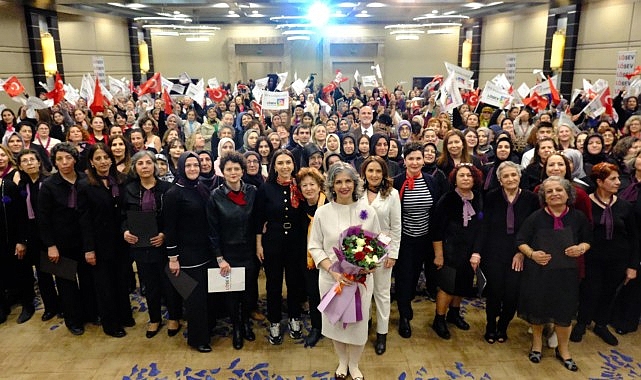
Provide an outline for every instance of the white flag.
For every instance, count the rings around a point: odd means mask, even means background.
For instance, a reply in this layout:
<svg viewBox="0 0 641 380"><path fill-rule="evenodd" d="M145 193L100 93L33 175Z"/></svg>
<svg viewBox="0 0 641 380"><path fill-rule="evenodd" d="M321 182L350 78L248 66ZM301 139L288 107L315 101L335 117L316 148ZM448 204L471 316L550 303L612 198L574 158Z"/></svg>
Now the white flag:
<svg viewBox="0 0 641 380"><path fill-rule="evenodd" d="M255 88L257 87L262 90L264 90L267 86L268 81L268 77L263 78L257 79L255 81Z"/></svg>
<svg viewBox="0 0 641 380"><path fill-rule="evenodd" d="M283 72L285 73L278 73L277 75L279 79L278 86L277 84L276 91L281 91L285 85L288 76L288 72Z"/></svg>
<svg viewBox="0 0 641 380"><path fill-rule="evenodd" d="M520 97L520 98L524 98L528 97L530 93L530 89L528 85L524 82L518 87L517 92Z"/></svg>
<svg viewBox="0 0 641 380"><path fill-rule="evenodd" d="M298 79L291 84L291 88L295 91L296 95L300 95L305 89L305 84L302 80Z"/></svg>
<svg viewBox="0 0 641 380"><path fill-rule="evenodd" d="M480 102L491 105L501 108L507 108L512 103L513 97L509 93L490 81L487 81L479 99Z"/></svg>
<svg viewBox="0 0 641 380"><path fill-rule="evenodd" d="M173 86L173 82L166 78L161 75L161 84L162 88L166 90L169 93L171 90Z"/></svg>
<svg viewBox="0 0 641 380"><path fill-rule="evenodd" d="M88 105L93 103L95 81L91 78L90 74L84 74L81 83L80 91L79 93L82 98L86 99Z"/></svg>
<svg viewBox="0 0 641 380"><path fill-rule="evenodd" d="M208 79L207 84L208 82L208 87L213 89L216 88L220 87L219 82L216 77L215 77Z"/></svg>
<svg viewBox="0 0 641 380"><path fill-rule="evenodd" d="M355 70L354 76L353 76L356 82L359 82L360 75L358 70Z"/></svg>
<svg viewBox="0 0 641 380"><path fill-rule="evenodd" d="M184 72L180 74L178 78L180 83L184 85L191 83L191 77L185 72Z"/></svg>
<svg viewBox="0 0 641 380"><path fill-rule="evenodd" d="M381 65L377 64L373 66L371 66L372 71L373 70L374 70L377 77L382 80L383 79L381 69L380 71L380 66Z"/></svg>
<svg viewBox="0 0 641 380"><path fill-rule="evenodd" d="M375 75L370 75L368 76L363 76L361 77L362 81L362 85L365 87L378 87L379 85Z"/></svg>
<svg viewBox="0 0 641 380"><path fill-rule="evenodd" d="M111 76L108 76L108 80L110 92L115 95L120 94L124 95L128 95L129 94L129 90L128 86L123 82L125 81L121 81Z"/></svg>
<svg viewBox="0 0 641 380"><path fill-rule="evenodd" d="M454 75L450 74L443 84L439 89L440 95L439 100L441 104L442 108L445 112L449 113L455 108L463 104L463 101L458 87L455 82Z"/></svg>
<svg viewBox="0 0 641 380"><path fill-rule="evenodd" d="M470 90L474 90L474 83L472 80L473 72L447 62L445 62L445 66L448 74L455 74L454 81L458 87Z"/></svg>

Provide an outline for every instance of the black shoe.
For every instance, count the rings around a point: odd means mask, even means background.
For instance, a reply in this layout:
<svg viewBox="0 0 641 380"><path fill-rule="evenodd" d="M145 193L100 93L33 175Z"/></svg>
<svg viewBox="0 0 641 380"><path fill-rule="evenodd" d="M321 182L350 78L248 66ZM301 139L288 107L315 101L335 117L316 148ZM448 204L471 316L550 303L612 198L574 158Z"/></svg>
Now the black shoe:
<svg viewBox="0 0 641 380"><path fill-rule="evenodd" d="M399 325L398 330L400 336L404 338L410 338L412 334L410 322L411 321L407 318L401 317L399 321Z"/></svg>
<svg viewBox="0 0 641 380"><path fill-rule="evenodd" d="M244 343L243 334L240 326L238 326L233 328L232 337L232 344L234 349L239 350L243 348Z"/></svg>
<svg viewBox="0 0 641 380"><path fill-rule="evenodd" d="M578 367L575 362L572 358L565 359L561 356L557 346L555 350L555 356L558 360L562 362L563 366L567 369L574 372L578 371Z"/></svg>
<svg viewBox="0 0 641 380"><path fill-rule="evenodd" d="M432 327L432 328L440 338L447 340L449 340L451 336L447 326L447 324L444 316L440 315L436 315L433 322Z"/></svg>
<svg viewBox="0 0 641 380"><path fill-rule="evenodd" d="M79 336L84 334L85 331L83 326L67 326L68 330L74 335Z"/></svg>
<svg viewBox="0 0 641 380"><path fill-rule="evenodd" d="M448 314L446 320L448 323L452 323L453 324L458 328L462 330L469 330L470 326L459 313L458 309L457 307L455 313L451 308Z"/></svg>
<svg viewBox="0 0 641 380"><path fill-rule="evenodd" d="M212 351L212 349L210 345L208 344L203 344L205 345L200 345L196 347L197 351L201 353L208 353Z"/></svg>
<svg viewBox="0 0 641 380"><path fill-rule="evenodd" d="M105 334L112 337L119 338L126 336L126 334L125 330L121 328L118 328L114 330L104 330Z"/></svg>
<svg viewBox="0 0 641 380"><path fill-rule="evenodd" d="M581 342L584 334L585 334L586 330L586 324L578 322L573 327L570 335L569 340L573 342Z"/></svg>
<svg viewBox="0 0 641 380"><path fill-rule="evenodd" d="M42 316L41 319L44 323L44 321L48 321L52 319L56 316L57 312L47 311L45 311Z"/></svg>
<svg viewBox="0 0 641 380"><path fill-rule="evenodd" d="M317 343L322 337L321 330L316 328L312 328L310 332L304 339L304 347L314 347Z"/></svg>
<svg viewBox="0 0 641 380"><path fill-rule="evenodd" d="M594 334L598 336L606 343L612 346L617 346L618 344L618 340L609 330L606 325L596 325L593 330Z"/></svg>
<svg viewBox="0 0 641 380"><path fill-rule="evenodd" d="M157 335L160 330L162 327L162 323L159 323L157 329L155 330L147 330L146 333L146 338L150 339Z"/></svg>
<svg viewBox="0 0 641 380"><path fill-rule="evenodd" d="M243 329L243 338L248 341L255 341L256 339L255 333L253 331L251 323L249 321L244 324Z"/></svg>
<svg viewBox="0 0 641 380"><path fill-rule="evenodd" d="M134 327L136 324L135 320L132 318L128 318L130 319L126 319L122 324L123 327Z"/></svg>
<svg viewBox="0 0 641 380"><path fill-rule="evenodd" d="M386 338L387 334L381 334L377 333L377 336L375 344L375 353L378 355L382 355L386 350Z"/></svg>
<svg viewBox="0 0 641 380"><path fill-rule="evenodd" d="M542 358L542 353L539 351L535 351L531 350L528 355L529 360L533 363L537 364L541 362Z"/></svg>
<svg viewBox="0 0 641 380"><path fill-rule="evenodd" d="M24 323L31 319L35 311L36 310L32 307L34 306L29 307L25 307L23 306L20 314L17 320L17 323L20 324Z"/></svg>
<svg viewBox="0 0 641 380"><path fill-rule="evenodd" d="M500 331L496 333L496 338L499 343L505 343L508 339L508 337L506 331Z"/></svg>
<svg viewBox="0 0 641 380"><path fill-rule="evenodd" d="M486 342L490 344L494 344L497 340L497 334L494 332L487 332L484 334L484 338Z"/></svg>
<svg viewBox="0 0 641 380"><path fill-rule="evenodd" d="M177 328L175 329L167 329L167 333L169 337L172 337L177 335L181 329L182 325L179 323Z"/></svg>

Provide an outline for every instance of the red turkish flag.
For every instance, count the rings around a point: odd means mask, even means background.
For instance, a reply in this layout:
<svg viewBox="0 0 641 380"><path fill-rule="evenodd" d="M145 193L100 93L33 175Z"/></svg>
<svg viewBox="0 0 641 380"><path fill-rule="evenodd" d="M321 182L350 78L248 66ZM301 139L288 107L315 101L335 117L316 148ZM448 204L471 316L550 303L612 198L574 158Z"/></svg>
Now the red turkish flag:
<svg viewBox="0 0 641 380"><path fill-rule="evenodd" d="M544 97L535 92L531 97L523 99L523 103L533 109L537 111L539 111L543 110L547 107L548 103L548 100Z"/></svg>
<svg viewBox="0 0 641 380"><path fill-rule="evenodd" d="M156 72L150 79L141 85L138 95L141 96L147 93L155 93L162 92L162 81L159 72Z"/></svg>
<svg viewBox="0 0 641 380"><path fill-rule="evenodd" d="M171 98L167 90L163 88L162 94L162 98L165 104L164 105L164 111L166 115L169 115L173 113L173 106Z"/></svg>
<svg viewBox="0 0 641 380"><path fill-rule="evenodd" d="M49 99L53 99L54 100L54 104L58 104L59 103L63 100L65 95L64 84L58 71L56 74L54 87L51 92L46 93L46 97Z"/></svg>
<svg viewBox="0 0 641 380"><path fill-rule="evenodd" d="M12 76L7 79L3 85L3 88L11 98L19 95L23 93L25 90L24 86L21 83L16 76Z"/></svg>
<svg viewBox="0 0 641 380"><path fill-rule="evenodd" d="M250 104L251 108L254 112L255 115L258 116L262 115L262 105L257 102L254 100L252 100Z"/></svg>
<svg viewBox="0 0 641 380"><path fill-rule="evenodd" d="M216 88L207 88L206 90L210 99L216 103L218 103L224 100L226 93L227 92L219 87Z"/></svg>
<svg viewBox="0 0 641 380"><path fill-rule="evenodd" d="M618 120L618 114L615 118L615 112L613 106L613 102L611 97L610 88L608 87L607 86L600 96L599 100L600 100L601 104L605 107L605 113L614 118Z"/></svg>
<svg viewBox="0 0 641 380"><path fill-rule="evenodd" d="M628 74L625 74L625 77L629 80L633 77L637 75L641 74L641 66L636 66L635 70L632 72Z"/></svg>
<svg viewBox="0 0 641 380"><path fill-rule="evenodd" d="M468 95L467 103L470 108L474 108L478 105L479 101L479 93L478 95L479 89L477 89L473 92L469 92Z"/></svg>
<svg viewBox="0 0 641 380"><path fill-rule="evenodd" d="M327 94L335 90L337 87L335 83L336 82L331 82L322 89L323 94Z"/></svg>
<svg viewBox="0 0 641 380"><path fill-rule="evenodd" d="M105 99L102 93L101 87L98 78L96 78L95 84L94 97L93 101L89 108L92 112L94 114L101 112L104 112L105 108L104 107L104 103Z"/></svg>
<svg viewBox="0 0 641 380"><path fill-rule="evenodd" d="M554 83L548 75L548 80L550 88L551 98L553 104L558 105L560 102L560 95L554 84Z"/></svg>

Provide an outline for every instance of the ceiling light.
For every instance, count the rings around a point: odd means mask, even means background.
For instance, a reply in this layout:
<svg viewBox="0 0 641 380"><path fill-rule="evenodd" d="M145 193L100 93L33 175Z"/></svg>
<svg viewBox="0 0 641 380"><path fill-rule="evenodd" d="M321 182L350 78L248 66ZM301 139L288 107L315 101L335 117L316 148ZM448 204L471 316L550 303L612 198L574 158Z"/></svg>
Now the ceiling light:
<svg viewBox="0 0 641 380"><path fill-rule="evenodd" d="M366 6L370 8L380 8L385 7L388 5L378 2L371 2L373 3L368 3Z"/></svg>
<svg viewBox="0 0 641 380"><path fill-rule="evenodd" d="M437 14L440 12L437 10L432 10L431 14L432 13L433 14Z"/></svg>
<svg viewBox="0 0 641 380"><path fill-rule="evenodd" d="M162 25L143 25L143 28L148 29L152 28L157 29L166 29L187 30L220 30L220 28L215 26L193 25L181 25L167 24Z"/></svg>
<svg viewBox="0 0 641 380"><path fill-rule="evenodd" d="M148 7L144 4L136 3L127 3L129 4L125 4L124 6L131 9L139 9Z"/></svg>
<svg viewBox="0 0 641 380"><path fill-rule="evenodd" d="M456 13L456 11L450 11L443 13L443 15L452 15Z"/></svg>
<svg viewBox="0 0 641 380"><path fill-rule="evenodd" d="M179 36L179 33L175 31L152 31L151 34L153 36Z"/></svg>
<svg viewBox="0 0 641 380"><path fill-rule="evenodd" d="M395 30L390 32L390 35L407 34L424 34L425 32L426 31L415 29L401 29L399 30Z"/></svg>
<svg viewBox="0 0 641 380"><path fill-rule="evenodd" d="M484 6L482 3L475 2L471 2L469 3L463 4L464 7L467 7L473 9L478 9Z"/></svg>
<svg viewBox="0 0 641 380"><path fill-rule="evenodd" d="M250 8L250 5L248 4L237 4L238 7L242 9L246 8Z"/></svg>
<svg viewBox="0 0 641 380"><path fill-rule="evenodd" d="M423 24L393 24L391 25L387 25L383 28L386 29L390 29L409 28L420 28L424 26Z"/></svg>
<svg viewBox="0 0 641 380"><path fill-rule="evenodd" d="M282 24L276 25L275 29L294 28L306 28L310 26L309 24L299 24L293 23L295 24Z"/></svg>
<svg viewBox="0 0 641 380"><path fill-rule="evenodd" d="M355 15L355 17L363 18L370 17L372 16L368 14L366 10L362 10L361 12Z"/></svg>
<svg viewBox="0 0 641 380"><path fill-rule="evenodd" d="M201 36L203 37L188 37L184 40L187 42L206 42L210 41L209 37L205 36Z"/></svg>
<svg viewBox="0 0 641 380"><path fill-rule="evenodd" d="M397 35L395 39L398 41L403 40L419 40L419 36L415 34L410 34L406 35Z"/></svg>
<svg viewBox="0 0 641 380"><path fill-rule="evenodd" d="M190 22L193 20L190 18L182 18L172 17L152 16L146 16L144 17L140 17L134 18L134 21L175 21Z"/></svg>
<svg viewBox="0 0 641 380"><path fill-rule="evenodd" d="M308 11L307 16L311 24L318 27L326 25L330 18L330 11L329 7L325 4L320 2L315 2L309 7Z"/></svg>
<svg viewBox="0 0 641 380"><path fill-rule="evenodd" d="M436 19L469 19L469 16L467 16L459 14L440 15L430 14L425 14L425 15L414 17L413 20Z"/></svg>
<svg viewBox="0 0 641 380"><path fill-rule="evenodd" d="M282 35L314 35L315 33L314 31L308 30L290 30L286 31L284 31L283 30Z"/></svg>
<svg viewBox="0 0 641 380"><path fill-rule="evenodd" d="M444 34L454 34L454 32L450 29L431 29L427 31L427 34L435 35Z"/></svg>
<svg viewBox="0 0 641 380"><path fill-rule="evenodd" d="M246 14L247 17L258 18L265 17L266 15L260 13L256 10L253 10L251 14Z"/></svg>
<svg viewBox="0 0 641 380"><path fill-rule="evenodd" d="M230 7L229 4L222 2L221 3L217 3L212 5L211 7L214 8L225 8L225 9Z"/></svg>
<svg viewBox="0 0 641 380"><path fill-rule="evenodd" d="M288 36L287 39L289 41L300 40L309 41L310 39L310 37L305 35L298 35L296 36Z"/></svg>
<svg viewBox="0 0 641 380"><path fill-rule="evenodd" d="M238 14L233 10L229 10L227 15L224 17L237 18L241 16Z"/></svg>

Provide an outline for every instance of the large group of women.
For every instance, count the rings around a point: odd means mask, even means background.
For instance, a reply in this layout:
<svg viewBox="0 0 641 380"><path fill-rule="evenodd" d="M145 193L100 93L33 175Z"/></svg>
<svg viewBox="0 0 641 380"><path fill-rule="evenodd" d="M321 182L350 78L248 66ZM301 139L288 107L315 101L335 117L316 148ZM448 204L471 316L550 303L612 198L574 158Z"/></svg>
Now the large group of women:
<svg viewBox="0 0 641 380"><path fill-rule="evenodd" d="M528 356L533 363L541 362L544 341L556 349L554 354L569 371L578 370L569 350L569 341L580 342L588 327L609 345L618 344L608 325L620 335L636 331L641 313L641 283L638 279L641 160L641 117L636 98L620 95L613 100L620 120L592 119L580 113L588 95L540 112L516 106L508 110L462 105L451 114L440 112L430 91L376 88L367 92L355 87L325 99L333 108L325 111L311 91L292 97L290 110L254 112L249 90L204 107L187 97L175 97L169 115L162 99L120 97L102 113L91 114L82 98L74 107L64 102L27 118L26 109L2 109L0 159L2 231L0 322L5 322L13 303L23 305L17 323L24 323L34 315L34 266L44 307L43 322L61 314L70 333L82 335L86 323L100 324L107 335L121 338L135 324L128 295L136 285L132 261L148 304L147 338L152 339L165 324L169 337L179 333L183 319L188 322L187 343L202 353L211 351L210 334L218 318L229 316L233 325L232 344L237 349L256 339L251 320L265 320L258 306L260 268L264 269L269 344L281 345L285 334L312 347L324 336L332 339L339 363L334 377L364 378L358 364L367 340L372 297L375 305L375 353L384 354L389 326L392 281L399 314L398 333L403 338L412 337L413 301L423 271L426 295L436 303L432 327L438 337L451 340L450 326L469 331L461 300L476 293L474 278L486 278L487 322L483 337L488 344L507 342L509 324L516 315L531 324L532 342ZM389 238L386 258L360 282L336 269L338 238L345 228L356 225ZM336 283L360 287L362 318L354 324L333 324L317 308L323 295ZM220 294L208 293L208 268L218 268L224 277L241 267L245 269L245 290ZM178 285L183 275L195 281L188 291ZM306 333L301 319L307 309L312 327ZM70 275L51 269L75 263ZM286 316L283 309L283 279L286 286ZM161 304L167 306L167 321L162 320Z"/></svg>

